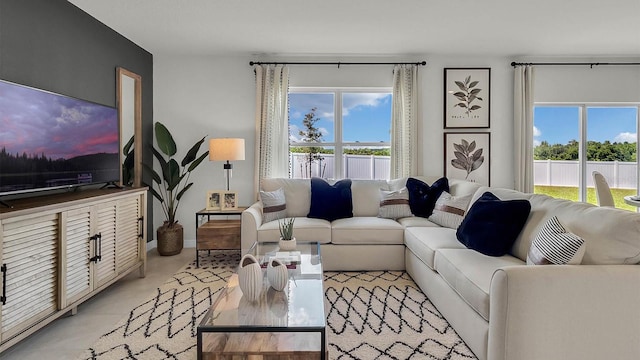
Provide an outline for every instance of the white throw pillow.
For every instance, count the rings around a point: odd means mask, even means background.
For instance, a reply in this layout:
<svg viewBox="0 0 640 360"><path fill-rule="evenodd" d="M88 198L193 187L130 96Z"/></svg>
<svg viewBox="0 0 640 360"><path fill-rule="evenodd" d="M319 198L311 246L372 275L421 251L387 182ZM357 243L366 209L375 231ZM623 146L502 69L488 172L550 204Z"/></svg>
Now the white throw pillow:
<svg viewBox="0 0 640 360"><path fill-rule="evenodd" d="M407 188L405 187L396 191L390 191L380 190L380 201L378 217L385 218L395 219L412 216L412 214L409 203L409 194Z"/></svg>
<svg viewBox="0 0 640 360"><path fill-rule="evenodd" d="M527 265L543 265L554 264L558 265L567 264L580 264L584 255L586 247L585 240L566 230L559 221L557 217L553 216L545 224L532 242L527 258Z"/></svg>
<svg viewBox="0 0 640 360"><path fill-rule="evenodd" d="M272 192L260 191L260 198L262 202L263 206L263 223L264 223L284 218L286 217L286 202L284 190L280 188Z"/></svg>
<svg viewBox="0 0 640 360"><path fill-rule="evenodd" d="M447 192L442 192L442 193L436 202L432 215L427 219L441 226L456 229L459 227L464 217L470 201L473 194L462 196L453 196Z"/></svg>

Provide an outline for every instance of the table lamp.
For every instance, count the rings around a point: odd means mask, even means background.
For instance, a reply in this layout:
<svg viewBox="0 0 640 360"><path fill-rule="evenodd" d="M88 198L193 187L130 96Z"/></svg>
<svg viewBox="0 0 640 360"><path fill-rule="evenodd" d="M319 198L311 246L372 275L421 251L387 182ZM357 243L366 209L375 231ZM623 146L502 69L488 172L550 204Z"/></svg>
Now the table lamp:
<svg viewBox="0 0 640 360"><path fill-rule="evenodd" d="M238 138L218 138L209 140L209 161L226 161L224 167L226 179L227 191L230 189L230 178L232 175L232 165L229 161L238 160L245 160L245 152L244 139Z"/></svg>

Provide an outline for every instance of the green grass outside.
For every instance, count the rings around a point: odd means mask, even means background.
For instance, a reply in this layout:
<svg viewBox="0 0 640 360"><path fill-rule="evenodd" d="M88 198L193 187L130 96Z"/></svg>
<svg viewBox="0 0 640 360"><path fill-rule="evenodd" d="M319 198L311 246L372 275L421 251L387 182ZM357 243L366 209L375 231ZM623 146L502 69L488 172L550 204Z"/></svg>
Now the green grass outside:
<svg viewBox="0 0 640 360"><path fill-rule="evenodd" d="M548 186L534 186L534 193L547 195L552 197L570 200L574 201L578 201L578 187ZM617 208L628 210L635 212L637 208L634 206L629 205L625 203L623 197L630 195L635 195L636 191L632 189L624 189L612 188L611 190L614 201ZM591 187L587 187L587 202L593 204L597 204L595 188Z"/></svg>

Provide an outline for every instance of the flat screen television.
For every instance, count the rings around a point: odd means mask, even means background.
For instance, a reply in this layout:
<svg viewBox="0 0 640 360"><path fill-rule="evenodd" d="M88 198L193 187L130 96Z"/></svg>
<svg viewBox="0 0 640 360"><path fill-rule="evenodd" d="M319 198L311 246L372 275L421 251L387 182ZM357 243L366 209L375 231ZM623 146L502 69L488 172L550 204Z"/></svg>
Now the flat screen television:
<svg viewBox="0 0 640 360"><path fill-rule="evenodd" d="M90 184L119 182L120 177L119 136L119 122L116 108L58 94L6 81L0 79L0 196L52 189L69 188Z"/></svg>

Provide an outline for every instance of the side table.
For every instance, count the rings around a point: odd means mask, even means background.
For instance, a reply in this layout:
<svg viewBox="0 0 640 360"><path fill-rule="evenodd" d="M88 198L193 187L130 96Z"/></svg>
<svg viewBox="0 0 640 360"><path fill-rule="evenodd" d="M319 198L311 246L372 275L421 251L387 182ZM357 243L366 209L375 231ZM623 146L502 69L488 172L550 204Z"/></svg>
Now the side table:
<svg viewBox="0 0 640 360"><path fill-rule="evenodd" d="M221 211L222 210L208 210L204 209L196 212L196 267L199 267L199 251L206 250L237 249L241 249L240 234L241 221L239 217L246 207L238 207L238 209ZM228 219L229 216L237 217L237 219ZM215 218L226 217L226 219L217 219Z"/></svg>

